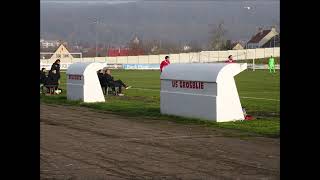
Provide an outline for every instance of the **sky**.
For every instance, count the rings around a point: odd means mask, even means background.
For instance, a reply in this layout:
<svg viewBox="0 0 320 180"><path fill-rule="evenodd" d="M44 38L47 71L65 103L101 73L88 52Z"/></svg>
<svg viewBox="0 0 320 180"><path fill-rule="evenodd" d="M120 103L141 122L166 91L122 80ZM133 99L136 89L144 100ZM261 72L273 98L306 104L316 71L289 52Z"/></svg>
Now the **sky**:
<svg viewBox="0 0 320 180"><path fill-rule="evenodd" d="M41 0L41 14L40 18L41 28L41 37L48 39L63 39L74 42L79 41L88 41L92 43L96 41L115 44L124 44L135 35L137 35L144 40L159 40L183 43L192 41L196 41L202 44L208 43L212 30L219 22L223 22L224 26L227 31L226 38L233 40L247 40L257 31L258 27L268 28L275 25L280 29L280 0L258 0L254 1L230 0L199 1L183 0L167 1L139 0L135 1L125 0L105 0L97 1L79 0L75 1L65 0ZM97 25L95 19L99 20Z"/></svg>

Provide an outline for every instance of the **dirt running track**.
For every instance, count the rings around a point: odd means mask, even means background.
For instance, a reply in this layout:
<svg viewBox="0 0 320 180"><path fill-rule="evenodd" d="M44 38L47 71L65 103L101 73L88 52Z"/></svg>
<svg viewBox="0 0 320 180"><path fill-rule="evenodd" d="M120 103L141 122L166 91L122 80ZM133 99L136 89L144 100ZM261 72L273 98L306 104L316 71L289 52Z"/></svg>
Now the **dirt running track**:
<svg viewBox="0 0 320 180"><path fill-rule="evenodd" d="M238 137L226 137L222 135L224 130L195 125L185 125L164 121L129 118L95 111L85 108L41 104L41 156L40 160L41 168L41 179L82 179L97 180L108 179L112 180L123 179L280 179L280 139L258 138L250 138L242 139Z"/></svg>

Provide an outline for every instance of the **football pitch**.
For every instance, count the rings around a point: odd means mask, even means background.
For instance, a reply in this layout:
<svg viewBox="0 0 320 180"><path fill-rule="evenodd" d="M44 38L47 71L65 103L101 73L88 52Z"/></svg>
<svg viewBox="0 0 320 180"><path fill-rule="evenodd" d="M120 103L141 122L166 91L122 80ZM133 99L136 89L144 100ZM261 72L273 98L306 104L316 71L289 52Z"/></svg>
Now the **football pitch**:
<svg viewBox="0 0 320 180"><path fill-rule="evenodd" d="M279 137L280 125L280 73L278 70L275 74L271 74L268 70L246 70L237 75L235 79L242 106L246 108L247 114L254 116L255 120L249 121L244 121L217 123L196 119L185 118L163 115L160 114L160 72L149 70L111 70L115 80L120 79L133 88L123 91L125 95L121 97L117 96L107 95L105 103L84 103L77 101L68 101L66 97L66 75L62 72L60 82L63 93L59 95L41 95L40 102L47 103L65 105L83 106L99 110L130 117L136 117L158 119L173 121L180 123L201 124L214 127L233 129L238 130L247 134L258 136Z"/></svg>

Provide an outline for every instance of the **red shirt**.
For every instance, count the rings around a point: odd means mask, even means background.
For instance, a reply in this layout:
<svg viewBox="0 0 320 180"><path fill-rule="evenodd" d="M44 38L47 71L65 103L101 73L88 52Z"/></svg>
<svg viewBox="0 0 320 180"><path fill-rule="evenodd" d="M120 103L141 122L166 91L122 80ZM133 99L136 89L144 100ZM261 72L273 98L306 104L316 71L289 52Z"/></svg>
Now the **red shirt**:
<svg viewBox="0 0 320 180"><path fill-rule="evenodd" d="M224 62L226 63L232 63L236 62L232 59L228 59L228 60Z"/></svg>
<svg viewBox="0 0 320 180"><path fill-rule="evenodd" d="M162 73L163 68L171 63L170 62L169 60L163 60L160 65L160 70Z"/></svg>

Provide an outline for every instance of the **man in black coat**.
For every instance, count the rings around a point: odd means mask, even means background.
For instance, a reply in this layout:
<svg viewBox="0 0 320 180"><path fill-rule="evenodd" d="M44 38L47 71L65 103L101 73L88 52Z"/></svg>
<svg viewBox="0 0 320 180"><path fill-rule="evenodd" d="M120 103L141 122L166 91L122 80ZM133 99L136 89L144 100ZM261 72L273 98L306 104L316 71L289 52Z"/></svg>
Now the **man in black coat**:
<svg viewBox="0 0 320 180"><path fill-rule="evenodd" d="M130 87L132 86L128 86L125 84L120 80L113 80L115 79L111 76L111 72L110 69L108 69L105 71L104 78L106 79L104 79L107 83L113 90L114 91L115 91L115 87L118 87L119 91L119 94L117 95L124 95L120 93L123 91L122 90L122 86L123 87L126 89L132 88Z"/></svg>
<svg viewBox="0 0 320 180"><path fill-rule="evenodd" d="M52 64L51 69L51 71L55 70L59 80L60 78L60 59L58 59Z"/></svg>

